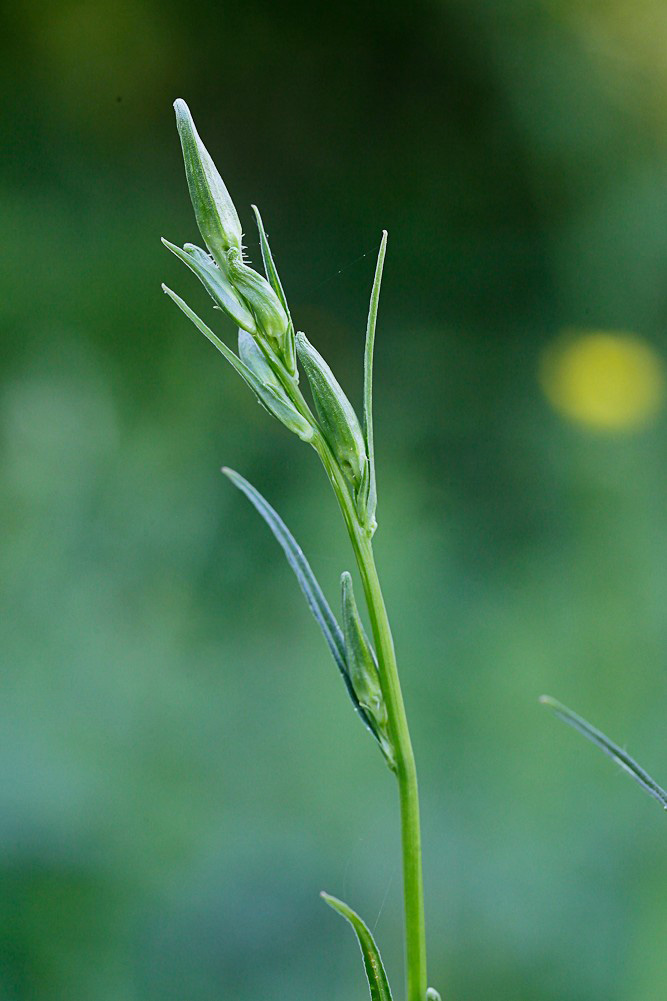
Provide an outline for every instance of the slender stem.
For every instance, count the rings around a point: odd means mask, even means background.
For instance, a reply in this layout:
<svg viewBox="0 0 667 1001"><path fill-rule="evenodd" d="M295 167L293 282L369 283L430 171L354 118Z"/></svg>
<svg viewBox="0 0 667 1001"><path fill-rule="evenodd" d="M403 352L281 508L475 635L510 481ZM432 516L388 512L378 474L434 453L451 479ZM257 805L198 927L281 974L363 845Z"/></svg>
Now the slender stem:
<svg viewBox="0 0 667 1001"><path fill-rule="evenodd" d="M425 1001L427 986L426 950L419 799L416 767L400 683L392 635L375 563L371 539L359 523L348 488L326 443L318 436L314 443L329 477L340 506L352 544L363 585L378 659L380 681L387 710L389 727L396 758L396 772L400 799L406 953L407 1001Z"/></svg>
<svg viewBox="0 0 667 1001"><path fill-rule="evenodd" d="M318 432L312 444L322 461L338 501L354 551L364 590L378 661L380 681L387 712L389 728L395 753L400 805L404 904L407 1001L425 1001L428 983L427 971L419 796L416 766L398 672L392 634L375 562L371 538L360 524L350 492L328 444ZM290 380L285 386L298 411L312 420L312 414L299 388Z"/></svg>
<svg viewBox="0 0 667 1001"><path fill-rule="evenodd" d="M400 684L392 636L375 564L371 541L363 538L361 546L358 538L352 540L359 569L362 579L380 666L380 675L396 756L401 815L406 946L407 1001L425 1001L427 986L425 929L420 818L417 773Z"/></svg>

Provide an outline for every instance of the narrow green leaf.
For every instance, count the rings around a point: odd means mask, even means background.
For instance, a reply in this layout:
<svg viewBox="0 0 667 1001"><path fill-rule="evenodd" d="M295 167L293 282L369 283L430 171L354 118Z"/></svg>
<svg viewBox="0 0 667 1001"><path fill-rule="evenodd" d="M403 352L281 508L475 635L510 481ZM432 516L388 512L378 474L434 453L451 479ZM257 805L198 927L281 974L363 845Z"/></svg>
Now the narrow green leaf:
<svg viewBox="0 0 667 1001"><path fill-rule="evenodd" d="M367 325L364 360L364 396L363 425L369 465L369 477L368 496L366 504L367 509L368 531L372 537L377 525L376 517L377 495L374 450L373 411L372 397L373 393L373 360L375 335L380 293L388 235L386 229L382 234L371 295Z"/></svg>
<svg viewBox="0 0 667 1001"><path fill-rule="evenodd" d="M255 215L259 234L261 252L266 276L279 299L288 317L289 325L286 341L286 364L291 374L297 376L298 372L296 364L296 353L294 335L294 327L284 290L275 265L259 210L256 205L251 205Z"/></svg>
<svg viewBox="0 0 667 1001"><path fill-rule="evenodd" d="M211 297L221 310L240 327L252 334L256 332L256 324L253 316L240 300L225 275L205 251L193 244L186 244L183 249L162 238L162 243L197 276Z"/></svg>
<svg viewBox="0 0 667 1001"><path fill-rule="evenodd" d="M659 786L651 776L627 753L584 719L556 700L548 696L540 696L540 703L550 708L559 719L572 727L589 740L613 760L650 795L654 798L667 810L667 792Z"/></svg>
<svg viewBox="0 0 667 1001"><path fill-rule="evenodd" d="M324 901L346 919L351 925L356 934L362 955L370 992L371 1001L392 1001L392 997L382 960L377 946L370 931L363 921L348 905L322 891L321 896Z"/></svg>
<svg viewBox="0 0 667 1001"><path fill-rule="evenodd" d="M298 412L282 389L267 385L258 379L254 372L227 347L192 309L175 293L163 284L162 289L179 307L182 311L229 362L252 390L267 411L306 442L310 442L314 435L314 429L310 422Z"/></svg>
<svg viewBox="0 0 667 1001"><path fill-rule="evenodd" d="M238 489L244 493L267 524L284 552L288 562L294 573L308 605L323 634L342 677L351 700L366 726L374 732L366 712L360 704L353 687L349 674L343 633L325 597L303 552L285 524L277 513L259 492L243 476L225 466L222 471Z"/></svg>

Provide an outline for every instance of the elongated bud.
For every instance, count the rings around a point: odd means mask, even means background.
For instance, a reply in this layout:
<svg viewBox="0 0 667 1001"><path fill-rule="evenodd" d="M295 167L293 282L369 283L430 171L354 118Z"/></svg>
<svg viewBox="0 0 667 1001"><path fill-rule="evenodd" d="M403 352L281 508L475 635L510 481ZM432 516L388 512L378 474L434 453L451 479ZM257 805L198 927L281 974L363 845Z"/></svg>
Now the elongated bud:
<svg viewBox="0 0 667 1001"><path fill-rule="evenodd" d="M282 304L268 281L243 262L240 253L233 249L227 255L228 271L232 284L254 315L259 333L264 336L279 357L284 358L287 336L290 324L289 319Z"/></svg>
<svg viewBox="0 0 667 1001"><path fill-rule="evenodd" d="M287 398L284 388L261 348L252 336L243 329L239 329L238 340L239 356L245 365L252 371L262 384L283 394Z"/></svg>
<svg viewBox="0 0 667 1001"><path fill-rule="evenodd" d="M349 672L359 703L371 712L376 722L386 723L386 712L375 658L363 628L355 600L351 575L345 571L341 577L342 613L343 627Z"/></svg>
<svg viewBox="0 0 667 1001"><path fill-rule="evenodd" d="M356 493L361 486L367 461L364 437L354 410L327 363L301 332L295 334L298 355L308 379L321 429L324 436L335 455L343 473L352 484Z"/></svg>
<svg viewBox="0 0 667 1001"><path fill-rule="evenodd" d="M252 334L256 332L256 324L253 316L234 290L223 272L205 251L192 244L188 244L182 249L163 238L162 243L198 277L218 307L240 327Z"/></svg>
<svg viewBox="0 0 667 1001"><path fill-rule="evenodd" d="M269 383L264 383L258 375L223 342L179 296L166 286L162 285L163 290L200 331L220 352L253 391L261 405L289 429L295 433L305 442L311 442L314 436L315 429L309 420L301 415L296 409L280 386L277 388ZM242 336L252 339L247 332L241 331Z"/></svg>
<svg viewBox="0 0 667 1001"><path fill-rule="evenodd" d="M395 768L395 756L388 729L388 719L386 706L382 692L375 654L366 636L358 611L354 595L351 575L345 571L341 577L342 610L343 628L349 676L359 703L368 713L376 735L390 767Z"/></svg>
<svg viewBox="0 0 667 1001"><path fill-rule="evenodd" d="M314 429L310 421L298 412L289 398L279 379L273 370L262 350L250 334L243 329L239 329L238 336L239 358L253 378L252 386L260 402L266 409L290 430L306 442L312 441Z"/></svg>
<svg viewBox="0 0 667 1001"><path fill-rule="evenodd" d="M438 991L433 988L429 987L426 993L426 1001L441 1001L441 997Z"/></svg>
<svg viewBox="0 0 667 1001"><path fill-rule="evenodd" d="M200 232L207 246L220 266L224 269L226 261L225 256L230 247L241 253L242 231L238 215L225 185L214 163L199 136L187 104L179 98L174 104L179 135L181 143L189 192Z"/></svg>

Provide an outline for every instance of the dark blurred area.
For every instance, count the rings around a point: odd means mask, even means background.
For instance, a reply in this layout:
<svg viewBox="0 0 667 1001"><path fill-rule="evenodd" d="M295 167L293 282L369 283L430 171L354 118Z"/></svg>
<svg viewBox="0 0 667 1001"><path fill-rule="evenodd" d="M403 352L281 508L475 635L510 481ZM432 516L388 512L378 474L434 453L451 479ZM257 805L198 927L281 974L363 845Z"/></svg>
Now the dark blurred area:
<svg viewBox="0 0 667 1001"><path fill-rule="evenodd" d="M368 296L382 227L390 236L376 352L376 419L379 489L377 552L396 640L422 783L431 982L451 1001L655 1001L667 987L667 833L658 809L598 754L536 704L543 690L570 704L624 745L663 783L666 777L667 471L664 377L667 327L667 7L658 0L444 0L346 4L27 0L4 8L0 46L5 146L0 165L2 379L0 383L3 673L0 838L0 1001L253 1001L360 1000L368 995L352 934L317 898L322 887L347 899L375 929L398 998L402 997L401 897L395 789L379 755L350 710L328 654L276 544L245 500L218 473L224 462L250 478L283 515L307 553L335 608L339 575L353 560L315 455L260 410L240 381L159 290L164 279L213 323L206 294L158 242L197 240L170 104L184 96L238 206L252 261L260 259L249 204L260 205L296 322L325 355L357 405ZM232 325L219 318L216 329L232 343Z"/></svg>

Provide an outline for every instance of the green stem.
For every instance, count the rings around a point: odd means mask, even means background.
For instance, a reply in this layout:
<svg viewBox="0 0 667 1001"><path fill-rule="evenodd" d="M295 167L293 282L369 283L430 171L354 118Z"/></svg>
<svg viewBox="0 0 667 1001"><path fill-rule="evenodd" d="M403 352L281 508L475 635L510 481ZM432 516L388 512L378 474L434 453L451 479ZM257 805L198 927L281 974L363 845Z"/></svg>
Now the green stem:
<svg viewBox="0 0 667 1001"><path fill-rule="evenodd" d="M389 727L396 757L396 771L400 800L406 954L407 1001L425 1001L427 986L426 952L421 837L417 773L400 683L392 635L374 558L372 543L366 531L360 526L350 493L327 444L318 435L313 444L319 454L331 482L342 512L354 551L363 586L377 653L381 686L387 709Z"/></svg>
<svg viewBox="0 0 667 1001"><path fill-rule="evenodd" d="M390 730L395 749L401 816L406 947L407 1001L424 1001L427 987L425 929L419 801L416 766L400 684L392 636L373 555L372 544L368 539L361 541L352 539L365 593L380 667L380 677L388 714Z"/></svg>

